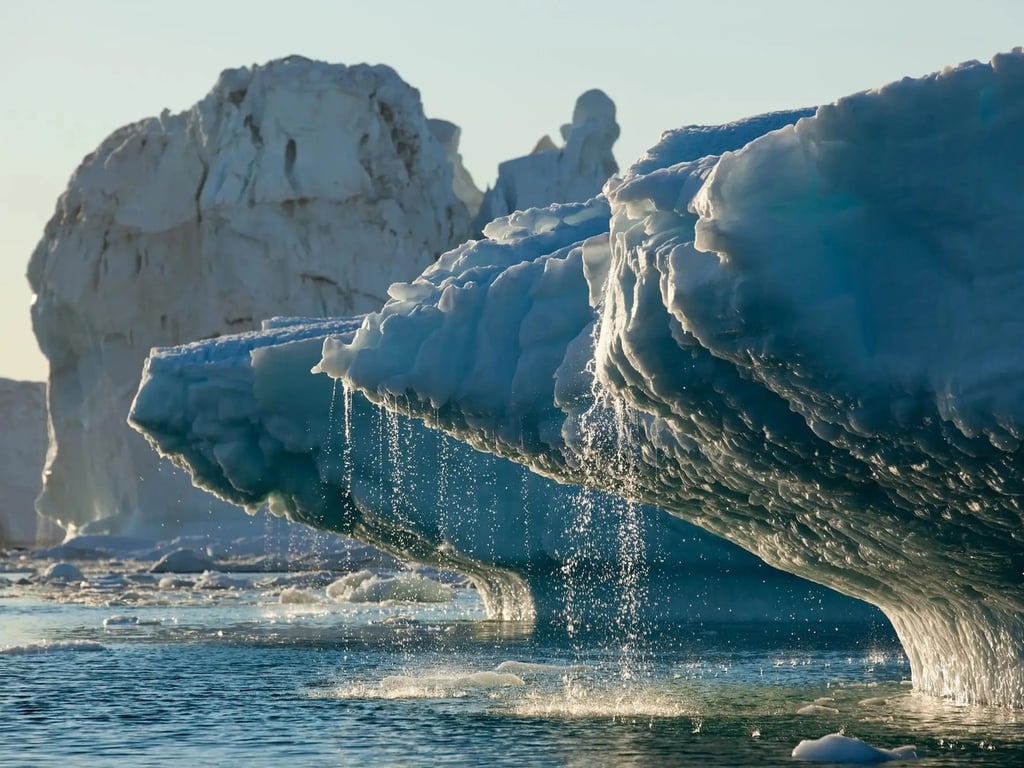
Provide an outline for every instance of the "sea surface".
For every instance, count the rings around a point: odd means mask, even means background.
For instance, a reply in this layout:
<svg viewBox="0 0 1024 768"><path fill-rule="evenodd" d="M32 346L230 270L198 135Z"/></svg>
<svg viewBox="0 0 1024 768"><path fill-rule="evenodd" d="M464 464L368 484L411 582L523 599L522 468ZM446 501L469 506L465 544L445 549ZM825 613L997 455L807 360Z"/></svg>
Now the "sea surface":
<svg viewBox="0 0 1024 768"><path fill-rule="evenodd" d="M443 574L428 574L429 582L442 585L427 603L364 594L371 602L353 602L326 589L342 572L151 575L148 563L115 559L78 562L83 579L62 582L40 576L52 562L13 552L0 559L0 766L749 766L797 766L791 752L800 741L839 732L884 749L915 744L921 766L1024 766L1024 717L1006 710L958 706L914 694L909 683L910 670L897 640L886 627L799 622L644 627L618 639L613 630L569 635L558 628L486 621L481 601L472 586ZM386 584L397 571L378 568L372 573Z"/></svg>

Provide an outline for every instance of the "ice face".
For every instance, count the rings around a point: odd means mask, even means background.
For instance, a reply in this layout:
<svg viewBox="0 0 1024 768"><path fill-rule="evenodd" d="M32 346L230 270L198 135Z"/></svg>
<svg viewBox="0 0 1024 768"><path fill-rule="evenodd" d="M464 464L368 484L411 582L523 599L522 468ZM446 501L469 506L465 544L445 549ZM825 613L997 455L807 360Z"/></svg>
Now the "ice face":
<svg viewBox="0 0 1024 768"><path fill-rule="evenodd" d="M587 206L531 212L488 228L489 240L455 250L410 285L391 288L392 300L352 337L326 343L321 368L391 408L413 414L475 444L567 481L589 484L666 509L752 550L771 564L872 602L891 618L905 645L918 689L967 701L1024 706L1024 529L1019 500L1024 491L1022 337L1018 306L1023 287L1015 246L1024 218L1024 184L1019 137L1024 126L1024 55L1019 51L840 100L721 157L672 156L687 141L670 136ZM616 451L594 438L595 408L614 426Z"/></svg>
<svg viewBox="0 0 1024 768"><path fill-rule="evenodd" d="M310 375L327 337L350 339L363 320L276 319L266 323L263 331L209 340L152 352L130 418L157 448L191 473L196 484L231 503L255 509L268 502L272 510L306 524L347 534L401 557L460 571L474 580L492 617L611 627L624 604L636 620L758 620L797 616L810 619L872 621L880 618L872 608L770 568L742 550L665 513L542 478L519 465L473 449L412 419L386 412L324 376Z"/></svg>

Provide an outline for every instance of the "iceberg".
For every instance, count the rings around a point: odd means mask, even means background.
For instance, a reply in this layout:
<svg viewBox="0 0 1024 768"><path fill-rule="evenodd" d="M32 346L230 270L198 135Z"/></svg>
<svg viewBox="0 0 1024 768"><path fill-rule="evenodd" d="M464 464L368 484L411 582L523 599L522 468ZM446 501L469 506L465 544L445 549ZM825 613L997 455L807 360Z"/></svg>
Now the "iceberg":
<svg viewBox="0 0 1024 768"><path fill-rule="evenodd" d="M129 419L159 451L185 469L199 486L226 501L254 511L264 506L299 523L351 536L402 558L457 571L473 579L490 617L601 631L614 628L614 616L644 623L656 616L663 620L725 622L798 618L810 621L885 621L873 608L769 567L742 550L658 509L626 504L606 494L557 483L510 461L474 449L413 419L387 412L325 376L310 375L327 338L350 338L363 319L278 318L264 322L264 329L151 352Z"/></svg>
<svg viewBox="0 0 1024 768"><path fill-rule="evenodd" d="M124 422L149 348L259 328L260 319L278 314L347 315L380 307L390 283L412 277L470 234L470 215L453 188L453 172L461 171L459 193L472 198L471 183L457 159L458 128L428 125L417 92L387 66L337 66L294 56L257 67L224 70L209 93L185 113L165 113L116 130L75 171L31 259L27 273L35 296L32 312L34 331L50 366L48 386L50 441L38 511L72 530L159 535L214 526L250 530L249 517L192 489L189 478L156 456ZM44 470L41 456L30 477Z"/></svg>
<svg viewBox="0 0 1024 768"><path fill-rule="evenodd" d="M674 156L671 134L588 204L528 211L488 225L484 238L448 253L410 284L391 286L389 302L351 334L326 341L318 368L377 402L564 482L582 484L669 511L733 542L777 567L877 605L889 617L904 644L917 690L968 702L1024 707L1024 450L1024 324L1019 320L1024 278L1017 252L1024 223L1024 51L1016 51L840 99L737 150L707 157Z"/></svg>
<svg viewBox="0 0 1024 768"><path fill-rule="evenodd" d="M559 147L545 134L530 154L502 162L499 166L499 175L494 187L487 190L477 207L475 229L480 232L490 221L524 209L586 200L598 194L606 180L619 170L611 149L620 135L614 102L601 90L593 89L583 93L576 101L571 122L560 127L564 146Z"/></svg>

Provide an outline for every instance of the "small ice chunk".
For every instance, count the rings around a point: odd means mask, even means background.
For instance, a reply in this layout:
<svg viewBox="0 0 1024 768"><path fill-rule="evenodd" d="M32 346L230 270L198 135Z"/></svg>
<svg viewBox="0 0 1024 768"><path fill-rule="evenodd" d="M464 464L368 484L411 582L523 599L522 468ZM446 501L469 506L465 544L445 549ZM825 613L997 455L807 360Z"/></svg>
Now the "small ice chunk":
<svg viewBox="0 0 1024 768"><path fill-rule="evenodd" d="M320 596L310 590L294 587L287 587L280 592L279 599L280 604L315 604L321 602Z"/></svg>
<svg viewBox="0 0 1024 768"><path fill-rule="evenodd" d="M240 589L250 588L251 584L248 580L233 578L217 572L211 571L204 571L196 581L194 585L195 589L217 590Z"/></svg>
<svg viewBox="0 0 1024 768"><path fill-rule="evenodd" d="M793 750L792 757L801 760L817 762L866 764L909 759L914 759L918 757L915 746L903 746L892 749L876 748L859 739L837 733L810 740L801 740Z"/></svg>
<svg viewBox="0 0 1024 768"><path fill-rule="evenodd" d="M208 557L190 549L184 548L173 551L167 554L154 564L150 570L151 573L199 573L216 570L216 563Z"/></svg>
<svg viewBox="0 0 1024 768"><path fill-rule="evenodd" d="M82 571L75 565L63 561L52 564L43 571L42 575L42 579L47 582L62 582L66 583L75 582L81 582L84 578Z"/></svg>
<svg viewBox="0 0 1024 768"><path fill-rule="evenodd" d="M328 586L326 591L329 598L341 602L364 603L392 601L397 602L427 603L446 602L454 598L455 590L451 587L416 574L402 574L391 577L375 575L368 571L361 571L344 576Z"/></svg>

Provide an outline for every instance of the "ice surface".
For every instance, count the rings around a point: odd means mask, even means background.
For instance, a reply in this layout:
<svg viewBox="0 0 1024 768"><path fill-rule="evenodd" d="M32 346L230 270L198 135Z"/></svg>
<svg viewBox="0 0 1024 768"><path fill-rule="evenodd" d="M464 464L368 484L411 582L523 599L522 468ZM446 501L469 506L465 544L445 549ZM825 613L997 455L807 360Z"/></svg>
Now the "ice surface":
<svg viewBox="0 0 1024 768"><path fill-rule="evenodd" d="M912 746L903 746L893 749L876 748L859 739L839 734L829 734L818 739L801 741L793 750L792 757L799 760L829 763L868 764L917 758L916 748Z"/></svg>
<svg viewBox="0 0 1024 768"><path fill-rule="evenodd" d="M1024 283L1016 246L1024 219L1024 53L1018 51L839 100L720 157L700 157L724 131L686 140L671 134L623 177L606 183L605 197L580 206L533 211L487 227L488 239L444 254L413 283L390 288L391 300L351 337L327 342L320 367L373 399L564 481L592 485L669 510L745 547L774 565L873 602L890 616L907 650L917 688L960 700L1024 706L1024 542L1020 500L1024 495L1024 327L1018 311Z"/></svg>

